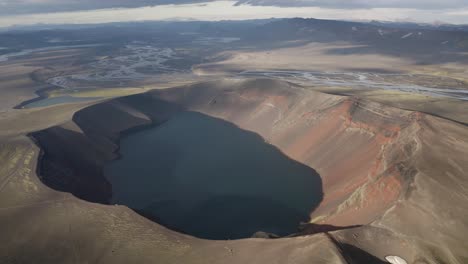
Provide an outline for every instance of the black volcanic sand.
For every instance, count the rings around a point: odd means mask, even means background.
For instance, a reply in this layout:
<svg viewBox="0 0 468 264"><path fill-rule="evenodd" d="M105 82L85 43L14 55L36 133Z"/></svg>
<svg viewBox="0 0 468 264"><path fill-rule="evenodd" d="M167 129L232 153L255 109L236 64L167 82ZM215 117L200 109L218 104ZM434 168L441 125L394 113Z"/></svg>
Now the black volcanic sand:
<svg viewBox="0 0 468 264"><path fill-rule="evenodd" d="M176 115L162 125L130 134L122 139L120 151L122 158L108 164L105 168L105 175L112 184L113 194L113 203L126 205L145 216L175 230L201 238L212 239L236 239L250 237L258 230L283 236L296 232L301 221L308 221L310 212L319 204L323 196L320 176L311 168L290 159L273 146L267 143L257 134L243 130L232 124L225 121L194 112L185 112Z"/></svg>

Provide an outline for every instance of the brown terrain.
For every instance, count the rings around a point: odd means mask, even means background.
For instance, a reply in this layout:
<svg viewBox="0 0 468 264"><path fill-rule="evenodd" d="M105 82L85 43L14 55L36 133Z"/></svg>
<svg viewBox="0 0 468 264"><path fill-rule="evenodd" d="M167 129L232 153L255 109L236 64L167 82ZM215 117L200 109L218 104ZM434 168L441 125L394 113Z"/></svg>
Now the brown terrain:
<svg viewBox="0 0 468 264"><path fill-rule="evenodd" d="M419 112L403 110L356 97L325 94L295 84L267 79L230 80L225 79L118 98L99 103L80 103L54 106L17 112L13 118L24 121L13 123L10 118L0 119L0 160L5 166L0 167L0 224L3 228L0 249L0 263L79 263L238 263L384 263L385 255L401 256L410 263L467 263L467 208L468 134L467 125ZM287 156L317 171L321 175L323 198L319 206L310 212L310 222L299 225L297 234L281 239L250 238L239 240L213 241L196 238L173 231L147 219L125 206L109 204L113 188L103 175L103 165L119 157L119 139L123 132L150 125L157 125L184 111L194 111L233 123L240 129L256 133Z"/></svg>
<svg viewBox="0 0 468 264"><path fill-rule="evenodd" d="M190 27L196 34L187 36L185 25L164 25L163 35L153 24L144 30L134 26L99 29L82 29L68 36L76 44L99 44L78 48L40 49L24 56L13 56L0 64L0 263L233 263L387 263L386 256L400 256L409 263L446 264L468 264L468 206L468 123L467 34L461 31L410 29L387 29L380 26L347 22L293 19L240 28L239 42L196 44L206 34L209 42L217 42L210 36L227 37L238 36L230 26L211 27L202 25ZM222 124L224 135L216 140L204 134L200 139L207 152L216 149L209 146L228 141L222 148L240 143L231 135L243 135L257 144L247 149L258 155L257 147L273 150L278 160L261 157L267 164L286 160L288 172L270 173L279 167L272 163L264 175L245 188L247 193L284 196L268 206L276 212L271 220L260 209L231 220L221 216L221 228L240 219L249 223L252 217L272 222L289 216L283 202L305 195L305 221L293 221L294 234L280 235L259 230L239 239L212 239L187 232L149 212L115 200L117 188L105 172L109 165L124 160L127 137L156 128L162 129L182 115L194 114ZM64 33L45 32L1 36L5 42L10 37L12 50L48 46L45 36ZM312 176L292 196L289 192L298 181L296 171L304 171ZM164 190L185 202L195 188ZM183 143L185 134L200 136L197 124L173 134ZM221 182L228 186L238 174L215 171ZM162 161L150 155L149 162L165 163L172 151L164 143ZM128 172L129 184L141 180L142 169ZM200 212L184 215L184 222L200 222ZM240 210L221 199L222 212ZM170 47L174 54L167 59L163 47ZM76 100L47 103L65 96ZM140 194L146 182L142 180L141 189L129 190ZM409 38L402 38L416 30L421 32ZM303 78L302 73L311 73L311 79ZM244 196L232 196L245 203ZM63 84L51 82L56 76ZM152 176L167 173L156 170ZM209 159L206 164L218 169ZM22 108L38 101L36 106ZM76 73L87 78L75 78Z"/></svg>

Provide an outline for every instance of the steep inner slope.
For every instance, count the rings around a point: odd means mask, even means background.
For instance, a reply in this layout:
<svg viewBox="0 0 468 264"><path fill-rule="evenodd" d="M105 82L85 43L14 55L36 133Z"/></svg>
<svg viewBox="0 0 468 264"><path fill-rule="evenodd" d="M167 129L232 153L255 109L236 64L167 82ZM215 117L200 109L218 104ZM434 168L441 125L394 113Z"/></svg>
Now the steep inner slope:
<svg viewBox="0 0 468 264"><path fill-rule="evenodd" d="M450 188L457 181L462 189L465 184L463 177L463 161L466 151L466 128L448 121L408 111L401 110L353 98L328 95L314 92L286 83L263 79L243 81L220 81L172 89L155 91L145 94L122 98L93 106L78 112L71 122L32 134L46 153L41 163L40 177L46 184L56 189L71 192L81 198L94 202L109 203L112 199L113 188L104 176L103 169L108 162L117 159L119 135L129 129L177 120L177 116L192 113L236 125L242 133L256 133L294 162L318 173L322 182L323 199L317 208L311 200L308 213L310 223L302 226L302 235L357 225L366 225L357 229L339 231L332 233L340 243L359 246L381 258L392 252L412 261L434 259L458 263L465 257L460 244L463 239L449 226L435 224L439 220L438 210L444 208L444 215L463 215L467 212L460 208L457 212L445 207L445 202L430 203L444 205L420 211L421 206L429 205L426 200L433 194L421 193L420 186L429 186L431 191L438 182ZM441 178L430 171L427 161L447 168L448 178ZM430 149L437 149L439 153L448 153L453 142L457 142L456 155L447 163L440 154L432 153ZM425 224L438 232L427 236L417 223L422 216L430 220ZM443 127L447 134L444 142L433 141L435 127ZM440 240L444 241L443 249L437 251L431 247ZM454 221L457 230L466 230L466 225ZM271 194L268 189L272 182L265 182L263 193ZM291 175L282 175L285 183L295 177ZM463 200L462 191L458 192L455 201ZM406 219L409 226L397 219ZM427 145L429 141L434 142L434 146Z"/></svg>

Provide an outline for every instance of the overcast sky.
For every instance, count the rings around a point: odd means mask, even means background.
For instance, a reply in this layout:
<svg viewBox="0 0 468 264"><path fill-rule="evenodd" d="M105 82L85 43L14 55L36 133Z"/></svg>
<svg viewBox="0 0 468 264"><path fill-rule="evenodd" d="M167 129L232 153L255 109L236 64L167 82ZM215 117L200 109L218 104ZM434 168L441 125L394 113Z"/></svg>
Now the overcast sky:
<svg viewBox="0 0 468 264"><path fill-rule="evenodd" d="M468 0L239 0L229 1L207 0L0 0L0 27L41 23L57 24L78 23L95 23L125 21L188 19L202 20L243 19L268 18L273 17L310 17L330 19L363 20L376 20L430 22L441 21L451 23L468 24Z"/></svg>

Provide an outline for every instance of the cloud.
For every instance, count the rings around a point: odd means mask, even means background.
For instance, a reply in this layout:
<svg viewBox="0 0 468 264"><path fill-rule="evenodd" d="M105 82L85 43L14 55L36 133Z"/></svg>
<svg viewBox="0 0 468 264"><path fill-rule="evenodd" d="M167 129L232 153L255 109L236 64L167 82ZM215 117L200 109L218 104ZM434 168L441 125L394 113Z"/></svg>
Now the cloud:
<svg viewBox="0 0 468 264"><path fill-rule="evenodd" d="M383 8L339 9L316 7L284 7L270 6L236 5L236 1L213 1L207 3L172 5L163 5L134 8L108 9L42 14L29 14L6 16L0 16L0 27L9 27L14 25L49 24L93 24L113 22L146 21L171 20L203 20L207 21L228 20L258 19L275 17L280 18L287 18L296 17L347 20L374 20L397 21L433 22L437 20L452 23L468 23L468 9L436 10L422 10L406 8Z"/></svg>
<svg viewBox="0 0 468 264"><path fill-rule="evenodd" d="M345 9L350 8L354 9L383 8L404 8L421 9L425 10L430 9L443 9L464 8L468 7L468 0L238 0L236 5L249 4L247 5L268 6L295 7L317 7L328 8Z"/></svg>
<svg viewBox="0 0 468 264"><path fill-rule="evenodd" d="M22 0L0 0L0 15L25 14L44 13L48 13L70 11L77 11L90 10L114 8L132 8L148 6L165 5L178 5L183 4L207 2L217 0L98 0Z"/></svg>
<svg viewBox="0 0 468 264"><path fill-rule="evenodd" d="M175 5L219 1L217 0L0 0L0 15L44 13L71 11L76 11L115 8L131 8L162 5ZM235 0L237 6L243 5L262 6L293 7L315 7L337 9L361 9L384 8L406 8L422 10L438 10L447 9L468 8L468 0Z"/></svg>

